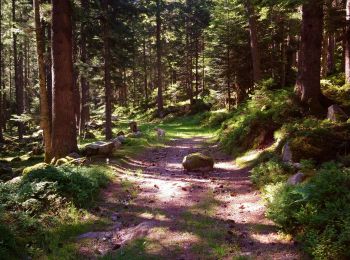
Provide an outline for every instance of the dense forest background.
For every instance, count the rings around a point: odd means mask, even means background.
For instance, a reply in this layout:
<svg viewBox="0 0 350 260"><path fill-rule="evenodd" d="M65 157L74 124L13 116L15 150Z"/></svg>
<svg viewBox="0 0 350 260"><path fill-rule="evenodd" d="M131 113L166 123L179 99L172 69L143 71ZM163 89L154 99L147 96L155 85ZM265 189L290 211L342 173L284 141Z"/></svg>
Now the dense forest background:
<svg viewBox="0 0 350 260"><path fill-rule="evenodd" d="M144 111L156 108L158 116L164 117L175 103L190 101L191 105L202 99L216 105L232 109L244 101L259 82L270 81L274 88L295 85L299 65L298 87L302 101L306 104L314 99L313 110L317 110L320 91L318 71L322 78L335 73L348 72L348 44L344 1L310 1L302 7L297 1L272 3L263 1L73 1L68 15L71 19L72 35L71 41L73 69L73 100L57 100L61 105L65 102L74 103L68 105L74 114L79 134L83 134L85 124L89 119L91 112L106 105L106 137L111 138L110 128L111 116L114 109L123 107L136 108ZM34 13L31 1L2 1L1 12L1 125L0 140L4 130L13 132L15 124L20 139L38 118L40 89L38 57L44 64L42 79L46 87L48 108L51 116L53 86L51 66L52 62L51 3L43 1L38 9L36 27L34 21ZM36 37L42 44L38 54L35 44Z"/></svg>
<svg viewBox="0 0 350 260"><path fill-rule="evenodd" d="M123 180L117 181L117 168L144 149L156 146L162 147L173 138L185 146L177 152L179 156L194 146L197 137L210 148L209 136L230 156L235 158L235 170L220 173L236 178L240 174L262 192L257 195L247 186L238 192L263 197L266 205L266 216L273 221L289 240L285 244L290 246L294 259L298 245L308 256L317 259L349 259L350 196L350 119L350 0L35 0L0 0L0 258L32 258L75 259L77 252L74 238L87 231L111 224L111 218L100 210L99 192L110 182L125 189L116 195L125 196L114 206L126 215L136 214L129 206L136 200L141 185L130 182L131 172L145 183L147 167L141 169L123 168ZM226 221L223 225L210 210L199 210L190 219L196 223L183 229L205 239L207 230L219 232L207 236L197 259L221 259L228 256L239 256L233 244L249 235L229 230L227 239ZM119 244L112 247L123 258L146 249L138 245L123 252ZM142 163L150 167L174 154L160 155L155 151L155 162L146 157ZM225 185L237 185L237 179L227 179ZM183 187L178 192L192 192L193 188ZM237 196L237 191L226 191L232 198ZM266 243L275 254L275 243ZM163 190L147 179L159 193ZM269 253L258 248L254 254ZM220 192L225 193L224 185L220 184ZM238 211L243 214L245 208L241 205ZM257 242L250 237L249 246ZM219 199L213 192L211 200ZM158 203L152 198L147 203ZM211 169L215 160L210 158ZM76 223L68 226L66 222Z"/></svg>

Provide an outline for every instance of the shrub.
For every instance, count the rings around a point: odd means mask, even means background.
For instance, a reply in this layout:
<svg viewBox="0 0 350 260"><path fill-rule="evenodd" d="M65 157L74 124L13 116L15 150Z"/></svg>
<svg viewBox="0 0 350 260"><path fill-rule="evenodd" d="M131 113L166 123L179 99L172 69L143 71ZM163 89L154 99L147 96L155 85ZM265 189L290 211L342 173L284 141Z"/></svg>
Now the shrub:
<svg viewBox="0 0 350 260"><path fill-rule="evenodd" d="M203 125L209 127L213 128L220 127L224 121L225 121L229 118L231 114L229 112L223 111L215 111L213 112L209 112L205 113L205 117L202 122Z"/></svg>
<svg viewBox="0 0 350 260"><path fill-rule="evenodd" d="M40 256L45 255L45 251L49 251L54 246L58 246L51 239L57 239L58 234L54 230L61 226L81 218L84 213L81 207L87 207L92 206L95 198L98 194L100 188L108 182L110 174L108 169L101 167L70 167L66 166L56 167L41 164L27 169L21 181L16 183L8 183L0 182L0 254L0 258L11 259L24 258L15 254L17 252L21 252L34 256ZM1 223L8 223L6 226ZM69 212L75 212L73 215Z"/></svg>
<svg viewBox="0 0 350 260"><path fill-rule="evenodd" d="M348 248L350 241L350 198L349 194L350 184L350 169L346 168L342 168L334 163L326 163L321 169L315 177L311 178L309 182L300 185L290 186L283 183L279 183L267 186L264 192L268 207L267 216L273 220L286 231L296 234L303 243L307 252L317 259L348 259L350 255Z"/></svg>
<svg viewBox="0 0 350 260"><path fill-rule="evenodd" d="M348 148L350 145L350 124L335 124L330 122L313 119L309 119L296 123L289 129L290 147L293 154L293 161L299 161L303 159L311 159L319 163L335 159L340 156L347 154Z"/></svg>
<svg viewBox="0 0 350 260"><path fill-rule="evenodd" d="M298 106L295 103L294 95L292 89L284 89L272 91L264 88L256 90L249 100L233 113L232 117L223 123L220 138L221 143L227 151L236 155L251 149L259 148L267 145L273 142L274 138L274 131L278 129L284 124L294 120L301 116Z"/></svg>
<svg viewBox="0 0 350 260"><path fill-rule="evenodd" d="M273 184L287 180L289 175L293 173L293 169L288 165L284 163L280 160L277 158L273 158L273 159L258 165L251 170L251 179L254 184L258 187L261 188L269 184Z"/></svg>
<svg viewBox="0 0 350 260"><path fill-rule="evenodd" d="M102 185L103 187L108 181L108 170L101 167L95 167L91 168L85 167L75 167L69 166L53 167L51 166L47 168L39 168L32 171L24 176L22 188L29 184L31 185L40 183L44 184L48 184L52 183L60 196L67 198L73 202L76 206L83 207L90 205Z"/></svg>

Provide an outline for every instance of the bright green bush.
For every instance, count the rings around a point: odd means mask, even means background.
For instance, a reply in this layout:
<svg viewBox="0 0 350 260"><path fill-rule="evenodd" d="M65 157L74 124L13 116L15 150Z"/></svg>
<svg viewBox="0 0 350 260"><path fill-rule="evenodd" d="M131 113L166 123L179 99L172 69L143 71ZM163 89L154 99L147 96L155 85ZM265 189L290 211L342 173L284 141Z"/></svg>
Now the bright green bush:
<svg viewBox="0 0 350 260"><path fill-rule="evenodd" d="M53 184L59 195L70 200L76 205L80 207L84 207L90 205L100 188L108 183L108 170L101 167L92 167L94 168L82 167L62 166L54 168L53 167L35 170L24 176L23 184L20 188L24 188L28 183L31 185L41 183Z"/></svg>
<svg viewBox="0 0 350 260"><path fill-rule="evenodd" d="M231 115L232 114L226 111L212 111L214 112L209 112L205 113L204 117L205 117L202 122L203 125L205 126L214 128L219 127L221 126L223 122L230 118Z"/></svg>
<svg viewBox="0 0 350 260"><path fill-rule="evenodd" d="M350 169L346 168L342 168L334 163L327 163L321 169L310 181L300 185L290 186L283 183L279 183L266 186L264 192L268 207L267 216L276 222L284 230L291 233L296 234L298 239L302 242L307 252L317 259L348 259L350 255L348 248L350 241Z"/></svg>
<svg viewBox="0 0 350 260"><path fill-rule="evenodd" d="M260 188L264 187L265 185L279 183L277 182L282 182L287 180L289 175L293 173L293 169L288 165L282 162L282 161L277 158L273 158L273 159L266 162L260 164L252 169L250 178L255 185Z"/></svg>

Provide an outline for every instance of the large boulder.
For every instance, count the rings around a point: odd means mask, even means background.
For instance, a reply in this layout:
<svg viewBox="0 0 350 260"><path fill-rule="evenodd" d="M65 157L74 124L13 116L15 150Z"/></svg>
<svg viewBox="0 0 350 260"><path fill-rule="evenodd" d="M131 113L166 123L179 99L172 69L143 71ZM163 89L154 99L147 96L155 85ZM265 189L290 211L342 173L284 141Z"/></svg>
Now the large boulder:
<svg viewBox="0 0 350 260"><path fill-rule="evenodd" d="M347 121L348 117L344 111L337 105L333 105L328 108L328 112L327 119L330 119L331 121L338 122L343 122Z"/></svg>
<svg viewBox="0 0 350 260"><path fill-rule="evenodd" d="M94 156L96 155L107 156L112 154L115 148L115 144L113 142L109 142L100 141L96 142L95 142L88 145L84 148L83 152L85 156Z"/></svg>
<svg viewBox="0 0 350 260"><path fill-rule="evenodd" d="M212 170L214 166L214 162L213 158L210 157L202 154L200 153L192 153L194 154L190 154L184 157L182 164L185 170L186 169L188 171L208 171Z"/></svg>

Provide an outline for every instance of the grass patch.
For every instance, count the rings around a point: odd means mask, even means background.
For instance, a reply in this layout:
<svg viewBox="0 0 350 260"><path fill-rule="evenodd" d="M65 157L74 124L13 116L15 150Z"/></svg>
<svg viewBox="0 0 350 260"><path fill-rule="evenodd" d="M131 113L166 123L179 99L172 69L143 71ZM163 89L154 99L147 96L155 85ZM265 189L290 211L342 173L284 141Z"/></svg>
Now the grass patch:
<svg viewBox="0 0 350 260"><path fill-rule="evenodd" d="M235 242L236 238L233 236L228 238L227 230L222 222L215 217L215 208L219 205L219 201L215 200L212 193L208 193L200 203L183 213L182 218L181 225L183 229L199 237L201 242L196 243L192 248L193 252L206 259L219 259L224 257L231 253L239 251L239 247Z"/></svg>

